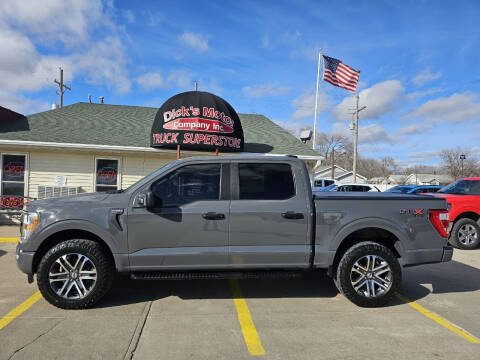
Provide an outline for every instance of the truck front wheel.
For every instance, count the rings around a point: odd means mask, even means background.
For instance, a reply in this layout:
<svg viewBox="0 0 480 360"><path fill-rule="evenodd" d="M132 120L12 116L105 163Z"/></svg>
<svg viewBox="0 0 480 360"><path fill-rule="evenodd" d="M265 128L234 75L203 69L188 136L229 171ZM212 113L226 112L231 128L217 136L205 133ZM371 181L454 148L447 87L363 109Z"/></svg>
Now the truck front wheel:
<svg viewBox="0 0 480 360"><path fill-rule="evenodd" d="M395 255L391 250L384 246L374 242L362 242L353 246L346 251L339 263L337 269L335 283L339 291L352 302L361 307L376 307L383 306L391 300L400 286L402 274L400 265Z"/></svg>
<svg viewBox="0 0 480 360"><path fill-rule="evenodd" d="M43 257L40 262L37 273L37 283L40 291L45 299L55 306L66 309L77 309L90 307L103 297L111 287L114 275L114 266L102 245L94 241L82 239L74 239L62 242L50 249Z"/></svg>

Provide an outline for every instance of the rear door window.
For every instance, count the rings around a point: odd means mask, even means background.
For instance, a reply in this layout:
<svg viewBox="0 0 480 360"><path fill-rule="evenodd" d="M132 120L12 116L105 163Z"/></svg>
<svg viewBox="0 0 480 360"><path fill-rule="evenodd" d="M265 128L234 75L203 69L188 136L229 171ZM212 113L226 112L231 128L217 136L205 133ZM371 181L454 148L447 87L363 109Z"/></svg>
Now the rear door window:
<svg viewBox="0 0 480 360"><path fill-rule="evenodd" d="M239 200L282 200L290 198L295 195L295 189L293 176L291 166L287 164L257 163L238 163L239 179Z"/></svg>

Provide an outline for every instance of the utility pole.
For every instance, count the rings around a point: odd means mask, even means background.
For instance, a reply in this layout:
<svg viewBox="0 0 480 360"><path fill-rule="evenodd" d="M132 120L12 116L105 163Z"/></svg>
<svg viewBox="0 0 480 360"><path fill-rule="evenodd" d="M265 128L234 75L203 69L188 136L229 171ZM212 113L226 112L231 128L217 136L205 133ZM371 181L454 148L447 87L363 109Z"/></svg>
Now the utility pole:
<svg viewBox="0 0 480 360"><path fill-rule="evenodd" d="M335 163L335 148L333 148L331 154L331 167L332 165L331 172L331 179L334 180L335 178L335 167L334 169Z"/></svg>
<svg viewBox="0 0 480 360"><path fill-rule="evenodd" d="M464 176L464 160L466 159L466 155L462 153L460 156L461 164L461 175L463 179Z"/></svg>
<svg viewBox="0 0 480 360"><path fill-rule="evenodd" d="M63 106L63 100L64 88L68 90L71 90L71 88L64 84L63 81L63 70L60 66L60 81L54 80L55 83L58 84L59 88L59 92L56 93L59 95L59 107L62 108Z"/></svg>
<svg viewBox="0 0 480 360"><path fill-rule="evenodd" d="M354 149L353 170L353 179L354 183L356 183L357 173L357 167L358 147L358 130L359 116L359 112L365 109L366 105L359 109L359 96L357 93L356 98L355 116L354 131Z"/></svg>

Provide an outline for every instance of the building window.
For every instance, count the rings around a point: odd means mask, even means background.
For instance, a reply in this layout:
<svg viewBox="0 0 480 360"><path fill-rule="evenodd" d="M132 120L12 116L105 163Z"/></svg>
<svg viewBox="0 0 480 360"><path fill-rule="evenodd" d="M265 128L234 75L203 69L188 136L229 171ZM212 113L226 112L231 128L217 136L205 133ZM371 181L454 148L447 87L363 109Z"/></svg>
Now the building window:
<svg viewBox="0 0 480 360"><path fill-rule="evenodd" d="M25 190L25 179L26 155L19 155L3 154L2 157L1 193L2 197L1 199L0 208L19 208L23 207L23 201Z"/></svg>
<svg viewBox="0 0 480 360"><path fill-rule="evenodd" d="M118 189L118 169L119 161L116 159L96 159L95 185L95 191L100 192Z"/></svg>

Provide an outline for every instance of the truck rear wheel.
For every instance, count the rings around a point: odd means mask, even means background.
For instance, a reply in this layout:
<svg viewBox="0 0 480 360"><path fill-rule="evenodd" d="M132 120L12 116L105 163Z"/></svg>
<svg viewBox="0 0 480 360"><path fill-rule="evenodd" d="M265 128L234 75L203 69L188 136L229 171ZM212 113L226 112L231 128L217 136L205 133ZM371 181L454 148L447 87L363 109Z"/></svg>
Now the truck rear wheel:
<svg viewBox="0 0 480 360"><path fill-rule="evenodd" d="M462 218L456 222L452 229L451 235L449 241L454 247L461 249L467 250L474 249L478 247L480 243L480 227L477 222L469 218Z"/></svg>
<svg viewBox="0 0 480 360"><path fill-rule="evenodd" d="M91 307L107 293L111 286L114 275L114 267L111 261L102 245L91 240L75 239L61 242L49 250L44 256L40 262L37 273L37 283L40 291L45 299L53 305L65 309L78 309Z"/></svg>
<svg viewBox="0 0 480 360"><path fill-rule="evenodd" d="M401 282L401 267L395 255L391 250L384 246L374 242L362 242L353 246L346 251L339 263L337 269L335 283L339 291L347 298L355 304L362 307L377 307L382 306L389 302L395 294L399 287Z"/></svg>

